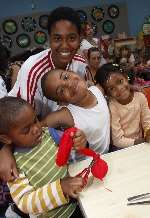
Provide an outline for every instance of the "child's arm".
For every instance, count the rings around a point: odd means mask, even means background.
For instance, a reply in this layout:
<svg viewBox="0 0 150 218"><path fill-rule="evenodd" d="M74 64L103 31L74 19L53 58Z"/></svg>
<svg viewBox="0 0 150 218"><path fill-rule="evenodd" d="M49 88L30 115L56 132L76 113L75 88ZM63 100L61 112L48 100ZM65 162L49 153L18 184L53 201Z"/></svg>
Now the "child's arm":
<svg viewBox="0 0 150 218"><path fill-rule="evenodd" d="M64 107L59 110L54 112L49 113L41 122L41 125L44 126L52 127L54 128L62 126L68 127L72 127L74 126L74 122L71 114L69 110L65 107Z"/></svg>
<svg viewBox="0 0 150 218"><path fill-rule="evenodd" d="M49 210L51 210L58 207L68 203L69 201L68 195L69 196L75 198L76 198L78 194L82 189L83 184L82 179L81 177L67 177L60 180L60 179L57 180L51 183L49 183L40 188L35 189L34 187L30 185L28 179L23 172L21 175L20 173L19 178L18 178L12 182L8 183L10 190L11 195L18 208L25 213L30 214L41 214Z"/></svg>
<svg viewBox="0 0 150 218"><path fill-rule="evenodd" d="M130 138L126 137L125 136L124 132L120 123L120 117L117 109L114 105L110 105L111 119L111 125L112 137L113 145L115 145L117 147L122 148L127 147L133 145L134 145L135 140L134 138Z"/></svg>
<svg viewBox="0 0 150 218"><path fill-rule="evenodd" d="M4 181L10 181L16 178L17 176L18 178L18 170L17 172L16 162L13 156L10 146L6 145L4 145L2 149L0 151L0 179Z"/></svg>
<svg viewBox="0 0 150 218"><path fill-rule="evenodd" d="M150 128L150 109L148 105L148 102L145 96L143 96L145 95L141 93L140 95L141 99L141 119L142 127L144 131L145 140L148 142L150 142L149 138L150 130L149 132Z"/></svg>

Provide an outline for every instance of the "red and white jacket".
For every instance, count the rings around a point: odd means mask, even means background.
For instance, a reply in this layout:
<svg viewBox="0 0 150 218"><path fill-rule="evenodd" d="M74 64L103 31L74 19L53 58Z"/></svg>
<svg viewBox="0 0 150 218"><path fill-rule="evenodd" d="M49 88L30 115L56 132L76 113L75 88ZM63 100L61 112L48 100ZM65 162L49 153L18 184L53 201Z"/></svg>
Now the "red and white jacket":
<svg viewBox="0 0 150 218"><path fill-rule="evenodd" d="M35 109L38 115L42 115L43 116L47 114L49 112L53 110L56 110L57 106L56 102L51 101L44 97L42 92L41 85L41 80L42 76L50 70L55 68L52 58L52 52L50 48L28 58L24 63L18 73L17 81L16 82L13 88L8 94L10 96L17 96L22 98L28 101ZM86 63L84 59L81 55L77 54L76 53L72 60L71 64L66 68L77 73L82 77L86 77Z"/></svg>

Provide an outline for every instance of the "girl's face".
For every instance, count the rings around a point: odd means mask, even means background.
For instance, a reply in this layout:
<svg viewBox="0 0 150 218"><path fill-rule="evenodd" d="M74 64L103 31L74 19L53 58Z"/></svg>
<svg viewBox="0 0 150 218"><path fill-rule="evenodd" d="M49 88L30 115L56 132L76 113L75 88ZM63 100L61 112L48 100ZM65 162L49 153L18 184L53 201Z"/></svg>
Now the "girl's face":
<svg viewBox="0 0 150 218"><path fill-rule="evenodd" d="M90 54L89 61L89 65L94 68L98 68L100 64L100 60L101 56L99 51L92 51Z"/></svg>
<svg viewBox="0 0 150 218"><path fill-rule="evenodd" d="M121 104L125 104L129 103L130 99L131 99L131 95L130 86L128 82L128 79L123 75L119 73L114 73L112 74L111 74L106 83L106 89L109 96L115 99Z"/></svg>
<svg viewBox="0 0 150 218"><path fill-rule="evenodd" d="M34 111L31 106L25 105L20 111L15 121L15 123L9 132L8 135L9 138L13 144L19 147L32 147L40 143L41 141L42 133L42 129L40 125L39 121L38 121Z"/></svg>
<svg viewBox="0 0 150 218"><path fill-rule="evenodd" d="M73 72L69 71L59 70L55 70L55 72L50 73L47 79L47 85L48 83L47 91L47 95L48 95L50 99L51 97L55 99L55 100L59 102L70 103L77 105L81 104L80 103L84 98L87 93L87 88L86 83L80 76Z"/></svg>
<svg viewBox="0 0 150 218"><path fill-rule="evenodd" d="M68 63L71 62L72 59L76 53L80 45L80 36L78 30L76 26L70 22L66 20L61 20L57 22L52 26L52 27L50 35L50 46L52 50L52 55L53 61L56 67L56 68L60 68L65 69Z"/></svg>

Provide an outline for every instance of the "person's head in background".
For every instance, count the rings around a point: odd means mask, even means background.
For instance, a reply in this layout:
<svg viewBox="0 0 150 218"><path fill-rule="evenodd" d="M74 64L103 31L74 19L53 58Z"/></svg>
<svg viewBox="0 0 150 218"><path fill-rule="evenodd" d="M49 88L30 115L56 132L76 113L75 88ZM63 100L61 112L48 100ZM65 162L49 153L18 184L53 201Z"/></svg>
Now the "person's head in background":
<svg viewBox="0 0 150 218"><path fill-rule="evenodd" d="M49 17L48 24L48 31L50 39L50 47L52 50L52 55L53 61L56 67L58 68L65 69L68 63L70 63L72 59L77 52L78 48L79 50L80 43L81 27L81 23L80 18L77 12L71 8L67 7L59 7L54 10L51 13Z"/></svg>
<svg viewBox="0 0 150 218"><path fill-rule="evenodd" d="M41 85L43 93L44 96L49 99L60 103L70 103L75 105L82 106L80 104L85 98L87 94L87 85L85 81L77 74L71 71L68 71L59 69L55 69L50 71L43 76L41 81Z"/></svg>
<svg viewBox="0 0 150 218"><path fill-rule="evenodd" d="M85 22L82 26L82 37L85 38L89 38L93 37L94 33L92 26L93 25L89 22Z"/></svg>
<svg viewBox="0 0 150 218"><path fill-rule="evenodd" d="M92 47L88 49L87 54L87 60L88 64L87 71L87 79L92 82L96 82L94 80L94 75L95 77L96 72L100 65L101 55L100 49L96 47Z"/></svg>
<svg viewBox="0 0 150 218"><path fill-rule="evenodd" d="M131 54L131 50L126 46L122 46L120 49L120 55L121 57L125 57L129 58Z"/></svg>
<svg viewBox="0 0 150 218"><path fill-rule="evenodd" d="M121 104L128 104L132 99L133 95L133 91L131 91L129 82L128 81L128 77L126 73L122 70L120 69L119 65L110 63L109 64L105 64L97 70L95 78L97 84L101 86L104 90L105 94L112 99L114 99L120 103Z"/></svg>
<svg viewBox="0 0 150 218"><path fill-rule="evenodd" d="M96 69L97 70L100 64L101 54L100 49L96 47L91 47L90 49L89 47L87 54L89 68L90 66L92 69Z"/></svg>
<svg viewBox="0 0 150 218"><path fill-rule="evenodd" d="M0 99L0 121L1 119L0 126L0 141L5 145L14 145L20 147L32 147L40 143L42 132L42 130L35 113L33 109L29 103L22 99L17 97L5 97Z"/></svg>

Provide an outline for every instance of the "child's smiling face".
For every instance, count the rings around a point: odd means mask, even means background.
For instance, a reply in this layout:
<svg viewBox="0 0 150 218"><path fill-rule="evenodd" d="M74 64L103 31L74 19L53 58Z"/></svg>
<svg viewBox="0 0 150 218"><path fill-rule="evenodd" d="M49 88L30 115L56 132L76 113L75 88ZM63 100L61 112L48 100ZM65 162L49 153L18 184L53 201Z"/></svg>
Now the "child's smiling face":
<svg viewBox="0 0 150 218"><path fill-rule="evenodd" d="M59 70L54 70L54 71L49 73L48 77L46 80L46 85L45 90L46 88L47 97L56 101L61 102L74 104L79 106L80 102L83 101L83 100L86 95L88 90L87 87L86 83L80 76L75 73L70 71L61 70L57 69Z"/></svg>
<svg viewBox="0 0 150 218"><path fill-rule="evenodd" d="M115 99L120 103L122 104L126 104L130 102L131 98L131 95L130 86L128 82L128 78L125 76L119 73L115 73L115 72L111 74L107 80L106 85L106 89L109 96Z"/></svg>

